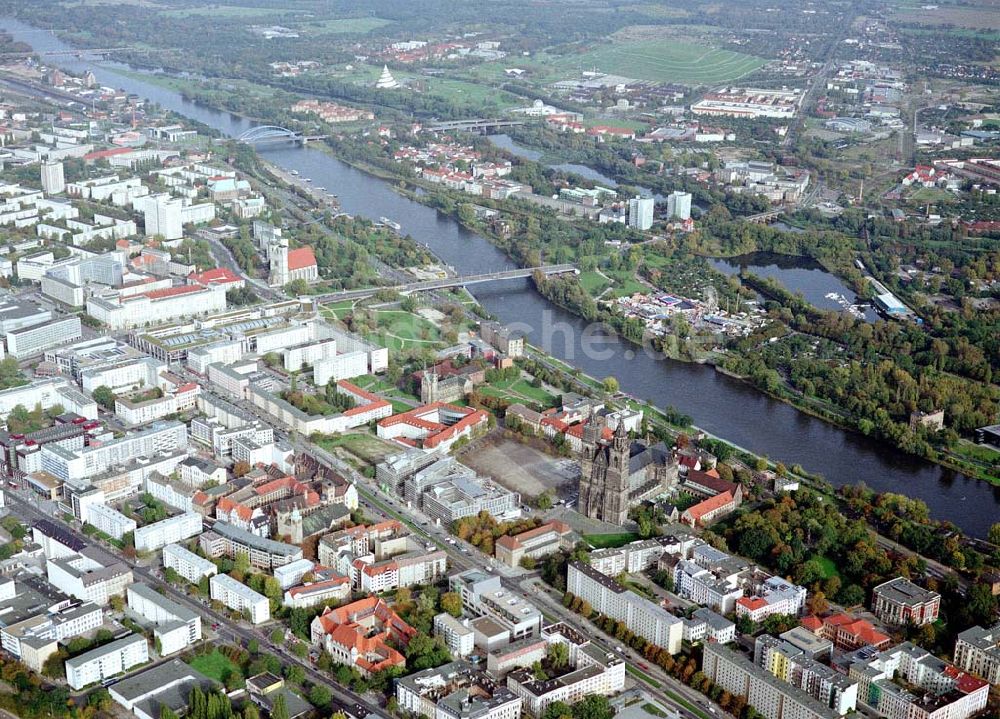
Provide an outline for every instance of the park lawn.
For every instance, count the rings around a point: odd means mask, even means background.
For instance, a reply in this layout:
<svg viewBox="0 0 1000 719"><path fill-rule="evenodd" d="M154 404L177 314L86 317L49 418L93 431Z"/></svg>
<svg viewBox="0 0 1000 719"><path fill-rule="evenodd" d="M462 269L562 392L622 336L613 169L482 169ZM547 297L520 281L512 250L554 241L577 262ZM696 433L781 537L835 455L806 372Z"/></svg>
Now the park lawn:
<svg viewBox="0 0 1000 719"><path fill-rule="evenodd" d="M323 314L339 320L351 313L354 307L354 301L350 300L340 302L331 304L323 305L322 310Z"/></svg>
<svg viewBox="0 0 1000 719"><path fill-rule="evenodd" d="M936 187L930 188L926 187L922 187L911 194L907 199L913 202L943 202L948 203L956 201L955 195L949 191Z"/></svg>
<svg viewBox="0 0 1000 719"><path fill-rule="evenodd" d="M588 534L582 535L583 539L592 545L597 549L610 548L617 548L636 540L640 538L638 533L626 532L620 533L594 534Z"/></svg>
<svg viewBox="0 0 1000 719"><path fill-rule="evenodd" d="M550 65L552 76L576 75L583 71L596 69L603 72L642 80L696 84L711 84L733 80L746 76L763 66L767 61L762 58L694 43L679 41L648 40L607 44L581 54L565 56L554 60Z"/></svg>
<svg viewBox="0 0 1000 719"><path fill-rule="evenodd" d="M242 677L242 673L239 667L226 657L217 649L209 653L196 656L189 662L190 666L211 678L223 684L225 679L231 672Z"/></svg>
<svg viewBox="0 0 1000 719"><path fill-rule="evenodd" d="M615 297L628 297L638 293L643 294L649 292L649 289L628 273L620 273L608 274L615 282L611 292Z"/></svg>
<svg viewBox="0 0 1000 719"><path fill-rule="evenodd" d="M582 272L578 277L578 282L588 294L595 296L599 295L603 290L607 288L610 283L604 276L595 271Z"/></svg>
<svg viewBox="0 0 1000 719"><path fill-rule="evenodd" d="M527 381L522 378L516 382L511 386L511 390L525 397L544 405L549 406L555 401L555 397L540 387L534 387Z"/></svg>
<svg viewBox="0 0 1000 719"><path fill-rule="evenodd" d="M371 375L362 375L357 377L351 378L347 381L365 390L373 392L385 392L395 389L392 384L378 377Z"/></svg>
<svg viewBox="0 0 1000 719"><path fill-rule="evenodd" d="M392 406L394 414L399 414L411 411L414 407L398 399L390 397L387 398Z"/></svg>
<svg viewBox="0 0 1000 719"><path fill-rule="evenodd" d="M636 131L646 131L650 129L650 123L622 118L595 118L584 118L581 123L586 127L610 126L611 127L624 128Z"/></svg>

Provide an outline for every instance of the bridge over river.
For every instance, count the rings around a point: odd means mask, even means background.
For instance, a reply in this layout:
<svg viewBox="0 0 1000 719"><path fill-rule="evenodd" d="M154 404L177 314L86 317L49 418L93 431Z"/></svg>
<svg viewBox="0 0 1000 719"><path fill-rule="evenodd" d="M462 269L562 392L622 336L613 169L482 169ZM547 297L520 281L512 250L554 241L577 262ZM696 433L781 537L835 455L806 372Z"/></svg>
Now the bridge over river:
<svg viewBox="0 0 1000 719"><path fill-rule="evenodd" d="M316 296L316 301L322 304L369 297L382 290L393 290L402 294L466 286L475 284L531 277L537 270L547 276L571 273L578 274L579 270L573 264L558 264L519 269L420 281L412 283L393 286L348 290Z"/></svg>

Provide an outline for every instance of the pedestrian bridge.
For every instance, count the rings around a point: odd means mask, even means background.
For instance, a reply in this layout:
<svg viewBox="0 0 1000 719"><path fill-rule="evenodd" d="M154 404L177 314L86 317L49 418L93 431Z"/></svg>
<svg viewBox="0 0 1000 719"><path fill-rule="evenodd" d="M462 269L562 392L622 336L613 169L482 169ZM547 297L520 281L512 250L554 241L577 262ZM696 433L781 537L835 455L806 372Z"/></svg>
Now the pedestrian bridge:
<svg viewBox="0 0 1000 719"><path fill-rule="evenodd" d="M466 286L483 283L531 277L537 270L547 276L571 273L579 275L579 271L573 264L558 264L479 274L420 281L412 283L386 287L381 287L342 291L319 296L315 298L318 303L331 303L352 299L362 299L373 295L382 290L391 290L404 294Z"/></svg>

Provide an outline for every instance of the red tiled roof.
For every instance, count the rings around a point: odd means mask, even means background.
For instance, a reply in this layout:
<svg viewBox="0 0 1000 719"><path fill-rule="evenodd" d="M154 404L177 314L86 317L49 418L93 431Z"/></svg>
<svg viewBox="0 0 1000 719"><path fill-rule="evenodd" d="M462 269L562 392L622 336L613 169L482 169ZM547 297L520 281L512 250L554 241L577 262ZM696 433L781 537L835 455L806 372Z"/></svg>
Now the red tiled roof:
<svg viewBox="0 0 1000 719"><path fill-rule="evenodd" d="M151 300L156 300L198 292L204 291L205 288L199 285L183 285L179 286L153 290L143 294Z"/></svg>
<svg viewBox="0 0 1000 719"><path fill-rule="evenodd" d="M135 150L131 148L112 148L114 149L109 149L91 152L83 156L83 160L93 160L102 159L113 156L118 155L131 153Z"/></svg>
<svg viewBox="0 0 1000 719"><path fill-rule="evenodd" d="M729 492L734 494L738 485L732 482L721 479L715 470L711 470L707 472L696 470L692 468L688 470L687 478L687 482L696 484L711 490L717 493Z"/></svg>
<svg viewBox="0 0 1000 719"><path fill-rule="evenodd" d="M322 581L294 587L288 590L289 595L292 597L321 591L325 589L331 588L351 582L348 577L334 577L334 578Z"/></svg>
<svg viewBox="0 0 1000 719"><path fill-rule="evenodd" d="M767 603L763 598L757 597L740 597L736 603L746 608L750 611L754 611L766 607Z"/></svg>
<svg viewBox="0 0 1000 719"><path fill-rule="evenodd" d="M313 251L311 247L307 246L288 251L288 268L290 271L318 265Z"/></svg>
<svg viewBox="0 0 1000 719"><path fill-rule="evenodd" d="M734 502L733 493L726 491L703 501L687 509L684 514L696 523L704 516L709 513Z"/></svg>
<svg viewBox="0 0 1000 719"><path fill-rule="evenodd" d="M206 285L211 282L222 283L232 283L244 281L243 279L227 268L213 268L200 273L191 273L188 277L189 280L200 285Z"/></svg>

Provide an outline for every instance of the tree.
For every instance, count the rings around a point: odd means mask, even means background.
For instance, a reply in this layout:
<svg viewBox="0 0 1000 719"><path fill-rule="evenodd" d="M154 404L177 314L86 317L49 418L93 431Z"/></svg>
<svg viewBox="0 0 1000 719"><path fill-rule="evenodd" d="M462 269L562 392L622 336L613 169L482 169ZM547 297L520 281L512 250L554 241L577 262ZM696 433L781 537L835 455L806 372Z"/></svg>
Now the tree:
<svg viewBox="0 0 1000 719"><path fill-rule="evenodd" d="M462 604L460 595L455 592L447 592L441 596L440 601L441 610L455 617L459 617L462 612Z"/></svg>
<svg viewBox="0 0 1000 719"><path fill-rule="evenodd" d="M590 695L573 705L572 710L572 715L573 719L612 719L615 713L614 709L611 707L607 697L602 695Z"/></svg>
<svg viewBox="0 0 1000 719"><path fill-rule="evenodd" d="M543 715L542 719L572 719L573 715L573 709L567 703L560 701L553 701L546 709Z"/></svg>
<svg viewBox="0 0 1000 719"><path fill-rule="evenodd" d="M569 661L569 650L568 645L561 642L557 642L550 645L547 650L547 658L552 667L556 669L560 669L568 665Z"/></svg>
<svg viewBox="0 0 1000 719"><path fill-rule="evenodd" d="M270 714L271 719L289 719L289 714L285 698L283 693L279 693L272 706Z"/></svg>
<svg viewBox="0 0 1000 719"><path fill-rule="evenodd" d="M309 701L318 708L325 709L329 706L332 696L328 688L317 683L309 692Z"/></svg>
<svg viewBox="0 0 1000 719"><path fill-rule="evenodd" d="M248 462L244 461L237 461L233 466L232 470L235 477L239 478L244 476L251 471L251 467Z"/></svg>
<svg viewBox="0 0 1000 719"><path fill-rule="evenodd" d="M553 500L551 492L545 491L537 497L536 502L537 508L543 511L551 509L553 505Z"/></svg>
<svg viewBox="0 0 1000 719"><path fill-rule="evenodd" d="M602 385L605 392L609 394L616 394L619 390L619 381L614 376L608 376L603 380Z"/></svg>
<svg viewBox="0 0 1000 719"><path fill-rule="evenodd" d="M94 389L92 393L92 397L94 401L109 411L114 411L116 398L115 394L107 385L101 385Z"/></svg>
<svg viewBox="0 0 1000 719"><path fill-rule="evenodd" d="M995 546L1000 547L1000 521L992 525L989 530L988 535L988 541Z"/></svg>

